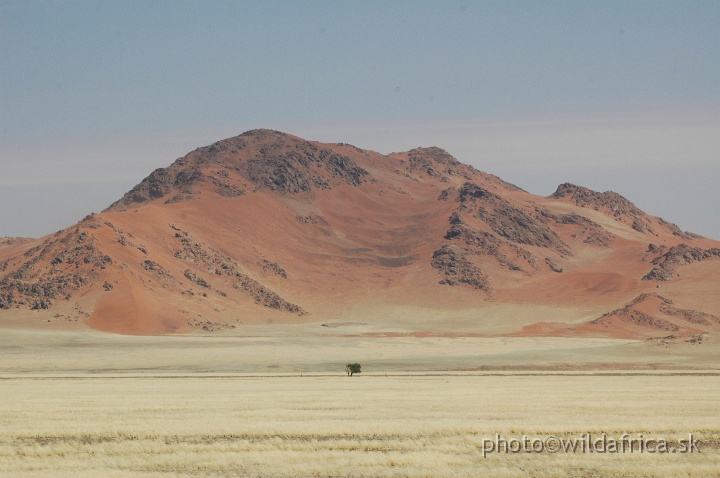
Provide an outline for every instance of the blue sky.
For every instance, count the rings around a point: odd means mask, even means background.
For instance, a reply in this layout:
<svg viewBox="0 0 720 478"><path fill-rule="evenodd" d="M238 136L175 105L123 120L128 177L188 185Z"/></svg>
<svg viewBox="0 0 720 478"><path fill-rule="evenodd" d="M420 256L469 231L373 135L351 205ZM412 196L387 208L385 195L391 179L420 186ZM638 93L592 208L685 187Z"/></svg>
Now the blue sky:
<svg viewBox="0 0 720 478"><path fill-rule="evenodd" d="M716 184L720 171L720 2L589 2L260 1L0 1L0 235L39 236L53 232L107 206L154 169L165 166L192 149L258 127L278 129L313 140L346 142L385 153L432 145L443 147L462 161L500 176L536 194L549 195L560 182L571 181L599 190L617 190L647 211L688 229L720 239L720 195Z"/></svg>

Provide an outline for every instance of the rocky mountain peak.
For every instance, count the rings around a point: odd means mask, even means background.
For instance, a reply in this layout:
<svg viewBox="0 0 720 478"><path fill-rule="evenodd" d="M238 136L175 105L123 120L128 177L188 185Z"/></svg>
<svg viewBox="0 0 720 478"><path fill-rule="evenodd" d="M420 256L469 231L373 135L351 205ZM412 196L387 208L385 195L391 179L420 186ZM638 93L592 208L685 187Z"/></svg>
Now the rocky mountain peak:
<svg viewBox="0 0 720 478"><path fill-rule="evenodd" d="M329 147L274 130L256 129L197 149L177 160L170 167L157 169L111 206L107 210L119 210L144 202L165 198L167 203L181 202L194 199L202 189L212 188L220 196L230 197L243 195L250 182L257 188L288 194L308 193L317 189L328 189L341 184L359 186L369 174L367 170L357 165L354 159Z"/></svg>

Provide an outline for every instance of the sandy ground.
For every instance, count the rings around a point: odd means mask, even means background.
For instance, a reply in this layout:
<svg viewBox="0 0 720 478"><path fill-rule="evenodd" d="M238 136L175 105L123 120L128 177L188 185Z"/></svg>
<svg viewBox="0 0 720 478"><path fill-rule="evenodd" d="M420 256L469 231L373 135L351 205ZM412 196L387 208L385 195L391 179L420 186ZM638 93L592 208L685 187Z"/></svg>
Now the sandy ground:
<svg viewBox="0 0 720 478"><path fill-rule="evenodd" d="M225 335L124 336L94 331L49 331L26 329L0 329L0 374L35 374L170 373L251 373L284 372L289 373L342 372L346 363L359 361L368 372L507 369L552 370L603 369L718 369L720 362L720 349L712 338L700 344L691 344L684 341L638 341L600 338L527 337L493 337L390 333L363 335L368 326L355 324L326 327L311 324L292 326L255 326L229 332Z"/></svg>

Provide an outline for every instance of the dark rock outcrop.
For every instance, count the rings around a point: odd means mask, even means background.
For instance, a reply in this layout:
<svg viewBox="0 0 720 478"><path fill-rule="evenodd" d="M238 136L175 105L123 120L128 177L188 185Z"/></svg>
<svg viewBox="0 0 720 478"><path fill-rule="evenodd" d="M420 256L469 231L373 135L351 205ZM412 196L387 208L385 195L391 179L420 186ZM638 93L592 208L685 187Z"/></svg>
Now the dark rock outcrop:
<svg viewBox="0 0 720 478"><path fill-rule="evenodd" d="M206 288L210 288L210 284L205 280L200 277L198 277L196 273L190 269L186 269L183 274L186 278L200 286Z"/></svg>
<svg viewBox="0 0 720 478"><path fill-rule="evenodd" d="M563 272L563 268L557 265L554 261L549 258L545 257L545 262L552 271L557 273L561 273Z"/></svg>
<svg viewBox="0 0 720 478"><path fill-rule="evenodd" d="M611 215L616 218L620 218L627 217L632 223L631 227L639 232L644 233L656 234L652 227L650 226L647 215L630 201L621 195L612 191L608 191L600 193L587 188L568 183L562 183L557 189L549 198L556 199L568 198L575 205L596 210L605 210Z"/></svg>
<svg viewBox="0 0 720 478"><path fill-rule="evenodd" d="M157 263L151 260L145 260L141 262L142 269L154 272L156 275L169 278L173 276L165 269Z"/></svg>
<svg viewBox="0 0 720 478"><path fill-rule="evenodd" d="M300 315L307 314L302 308L285 300L275 292L240 270L239 266L233 258L223 255L215 249L192 239L191 234L171 224L171 229L175 230L175 238L179 243L181 247L175 254L176 258L184 260L198 267L202 267L209 273L219 277L223 277L230 281L233 288L249 296L258 304L268 307ZM197 272L188 268L184 273L185 277L204 288L210 288L211 284L198 276ZM273 263L277 268L278 275L286 272L276 264L268 261L268 266L271 270Z"/></svg>
<svg viewBox="0 0 720 478"><path fill-rule="evenodd" d="M607 208L616 217L626 216L635 217L642 217L646 214L638 208L629 200L617 193L610 191L600 193L587 188L568 183L562 183L549 198L556 199L568 198L575 204L581 207L587 207L596 209L603 208Z"/></svg>
<svg viewBox="0 0 720 478"><path fill-rule="evenodd" d="M589 323L594 324L606 324L611 317L619 317L639 326L646 326L656 328L665 331L669 331L676 332L682 330L681 326L664 319L653 316L637 309L640 304L649 300L658 300L658 312L667 316L680 318L696 326L701 325L705 326L716 325L720 323L720 317L703 312L691 309L682 309L674 306L673 301L656 293L643 293L623 307L607 313Z"/></svg>
<svg viewBox="0 0 720 478"><path fill-rule="evenodd" d="M134 204L141 203L152 200L161 198L169 194L173 188L186 189L199 182L205 182L205 176L203 172L196 168L181 168L181 162L177 161L168 168L160 168L155 170L121 198L110 206L107 210L117 209ZM178 202L183 197L175 195L172 202ZM186 194L191 198L193 194Z"/></svg>
<svg viewBox="0 0 720 478"><path fill-rule="evenodd" d="M224 197L235 197L244 195L245 191L237 182L245 179L251 181L259 188L280 192L284 194L296 194L316 189L329 189L335 184L345 183L358 187L370 173L358 166L352 158L327 148L321 149L315 144L280 132L268 130L253 130L193 151L166 168L157 169L106 210L120 210L134 205L171 195L164 203L169 204L195 199L197 192L194 186L210 181L215 192Z"/></svg>
<svg viewBox="0 0 720 478"><path fill-rule="evenodd" d="M564 255L570 255L569 248L547 224L541 216L534 215L514 205L507 200L473 183L467 182L460 188L457 199L461 204L461 210L470 212L474 216L485 222L498 235L516 243L542 247L552 249Z"/></svg>
<svg viewBox="0 0 720 478"><path fill-rule="evenodd" d="M97 247L95 238L86 230L78 227L57 233L41 244L28 250L21 256L24 262L15 262L14 267L10 268L10 261L5 265L5 269L12 269L0 281L0 309L7 309L13 307L25 307L35 310L50 308L57 300L69 300L78 290L91 283L99 272L113 263L112 258ZM80 223L86 226L95 225L92 219Z"/></svg>
<svg viewBox="0 0 720 478"><path fill-rule="evenodd" d="M421 147L408 151L408 159L406 171L414 174L419 173L435 178L439 178L441 182L449 182L450 177L460 177L472 182L473 178L481 177L485 180L507 190L523 190L517 186L507 182L494 175L479 171L469 165L463 164L446 151L441 148L435 147Z"/></svg>
<svg viewBox="0 0 720 478"><path fill-rule="evenodd" d="M246 164L245 172L248 178L260 188L292 194L309 191L313 188L324 189L329 189L331 186L328 180L328 176L342 181L353 186L359 186L368 172L362 168L358 167L352 159L327 149L320 150L315 146L309 143L304 149L297 149L274 156L262 156L249 159Z"/></svg>
<svg viewBox="0 0 720 478"><path fill-rule="evenodd" d="M650 217L631 202L620 194L610 191L600 193L587 188L568 183L562 183L549 198L556 199L568 198L573 203L578 206L606 212L616 218L628 218L633 229L641 233L658 236L657 232L651 225ZM657 217L658 224L675 235L688 240L694 237L694 234L682 232L676 225Z"/></svg>
<svg viewBox="0 0 720 478"><path fill-rule="evenodd" d="M555 214L543 209L536 208L536 212L555 225L562 225L571 226L576 231L570 236L574 238L583 239L583 243L604 247L608 247L611 243L615 236L605 230L598 224L583 216L576 214Z"/></svg>
<svg viewBox="0 0 720 478"><path fill-rule="evenodd" d="M467 284L476 289L482 290L491 293L492 289L489 284L488 276L481 271L480 268L470 262L466 257L466 252L462 249L456 246L450 246L446 245L434 252L431 262L432 267L440 271L445 275L445 279L441 280L440 284L450 285Z"/></svg>
<svg viewBox="0 0 720 478"><path fill-rule="evenodd" d="M255 302L264 306L275 309L282 310L300 315L305 315L306 313L302 308L285 300L276 293L268 288L264 286L257 281L244 274L237 272L235 276L237 280L233 285L234 288L243 292L253 298Z"/></svg>
<svg viewBox="0 0 720 478"><path fill-rule="evenodd" d="M642 280L668 281L677 275L677 268L695 262L702 261L713 258L720 258L720 248L704 249L697 247L691 247L684 243L669 249L668 252L652 261L655 266L647 275L643 276Z"/></svg>
<svg viewBox="0 0 720 478"><path fill-rule="evenodd" d="M475 255L486 255L495 258L499 264L511 270L520 271L524 270L510 257L513 256L526 262L533 268L537 269L538 259L532 254L526 250L504 239L498 237L494 234L489 232L476 230L466 225L455 212L450 218L451 226L444 237L445 240L452 241L456 243L462 243L462 249L467 253Z"/></svg>
<svg viewBox="0 0 720 478"><path fill-rule="evenodd" d="M287 274L285 270L276 263L265 259L262 265L263 272L270 271L276 275L284 279L287 279Z"/></svg>

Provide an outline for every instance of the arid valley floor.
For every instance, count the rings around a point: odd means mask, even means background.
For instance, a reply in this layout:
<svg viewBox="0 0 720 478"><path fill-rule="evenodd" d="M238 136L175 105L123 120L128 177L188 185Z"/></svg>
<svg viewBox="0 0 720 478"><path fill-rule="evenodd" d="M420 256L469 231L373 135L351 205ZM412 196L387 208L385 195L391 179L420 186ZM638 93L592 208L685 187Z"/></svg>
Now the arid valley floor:
<svg viewBox="0 0 720 478"><path fill-rule="evenodd" d="M90 331L68 332L0 328L0 385L3 400L0 417L0 476L269 476L426 476L543 476L556 477L645 476L715 476L720 466L720 371L716 345L625 340L512 337L420 337L407 334L355 335L363 325L330 326L254 327L243 335L125 336ZM598 438L604 433L616 441L624 434L634 439L667 440L673 447L690 434L699 442L694 453L631 453L563 452L482 452L498 434L506 440L580 439L585 433ZM347 378L343 367L348 360L362 363L364 373Z"/></svg>

